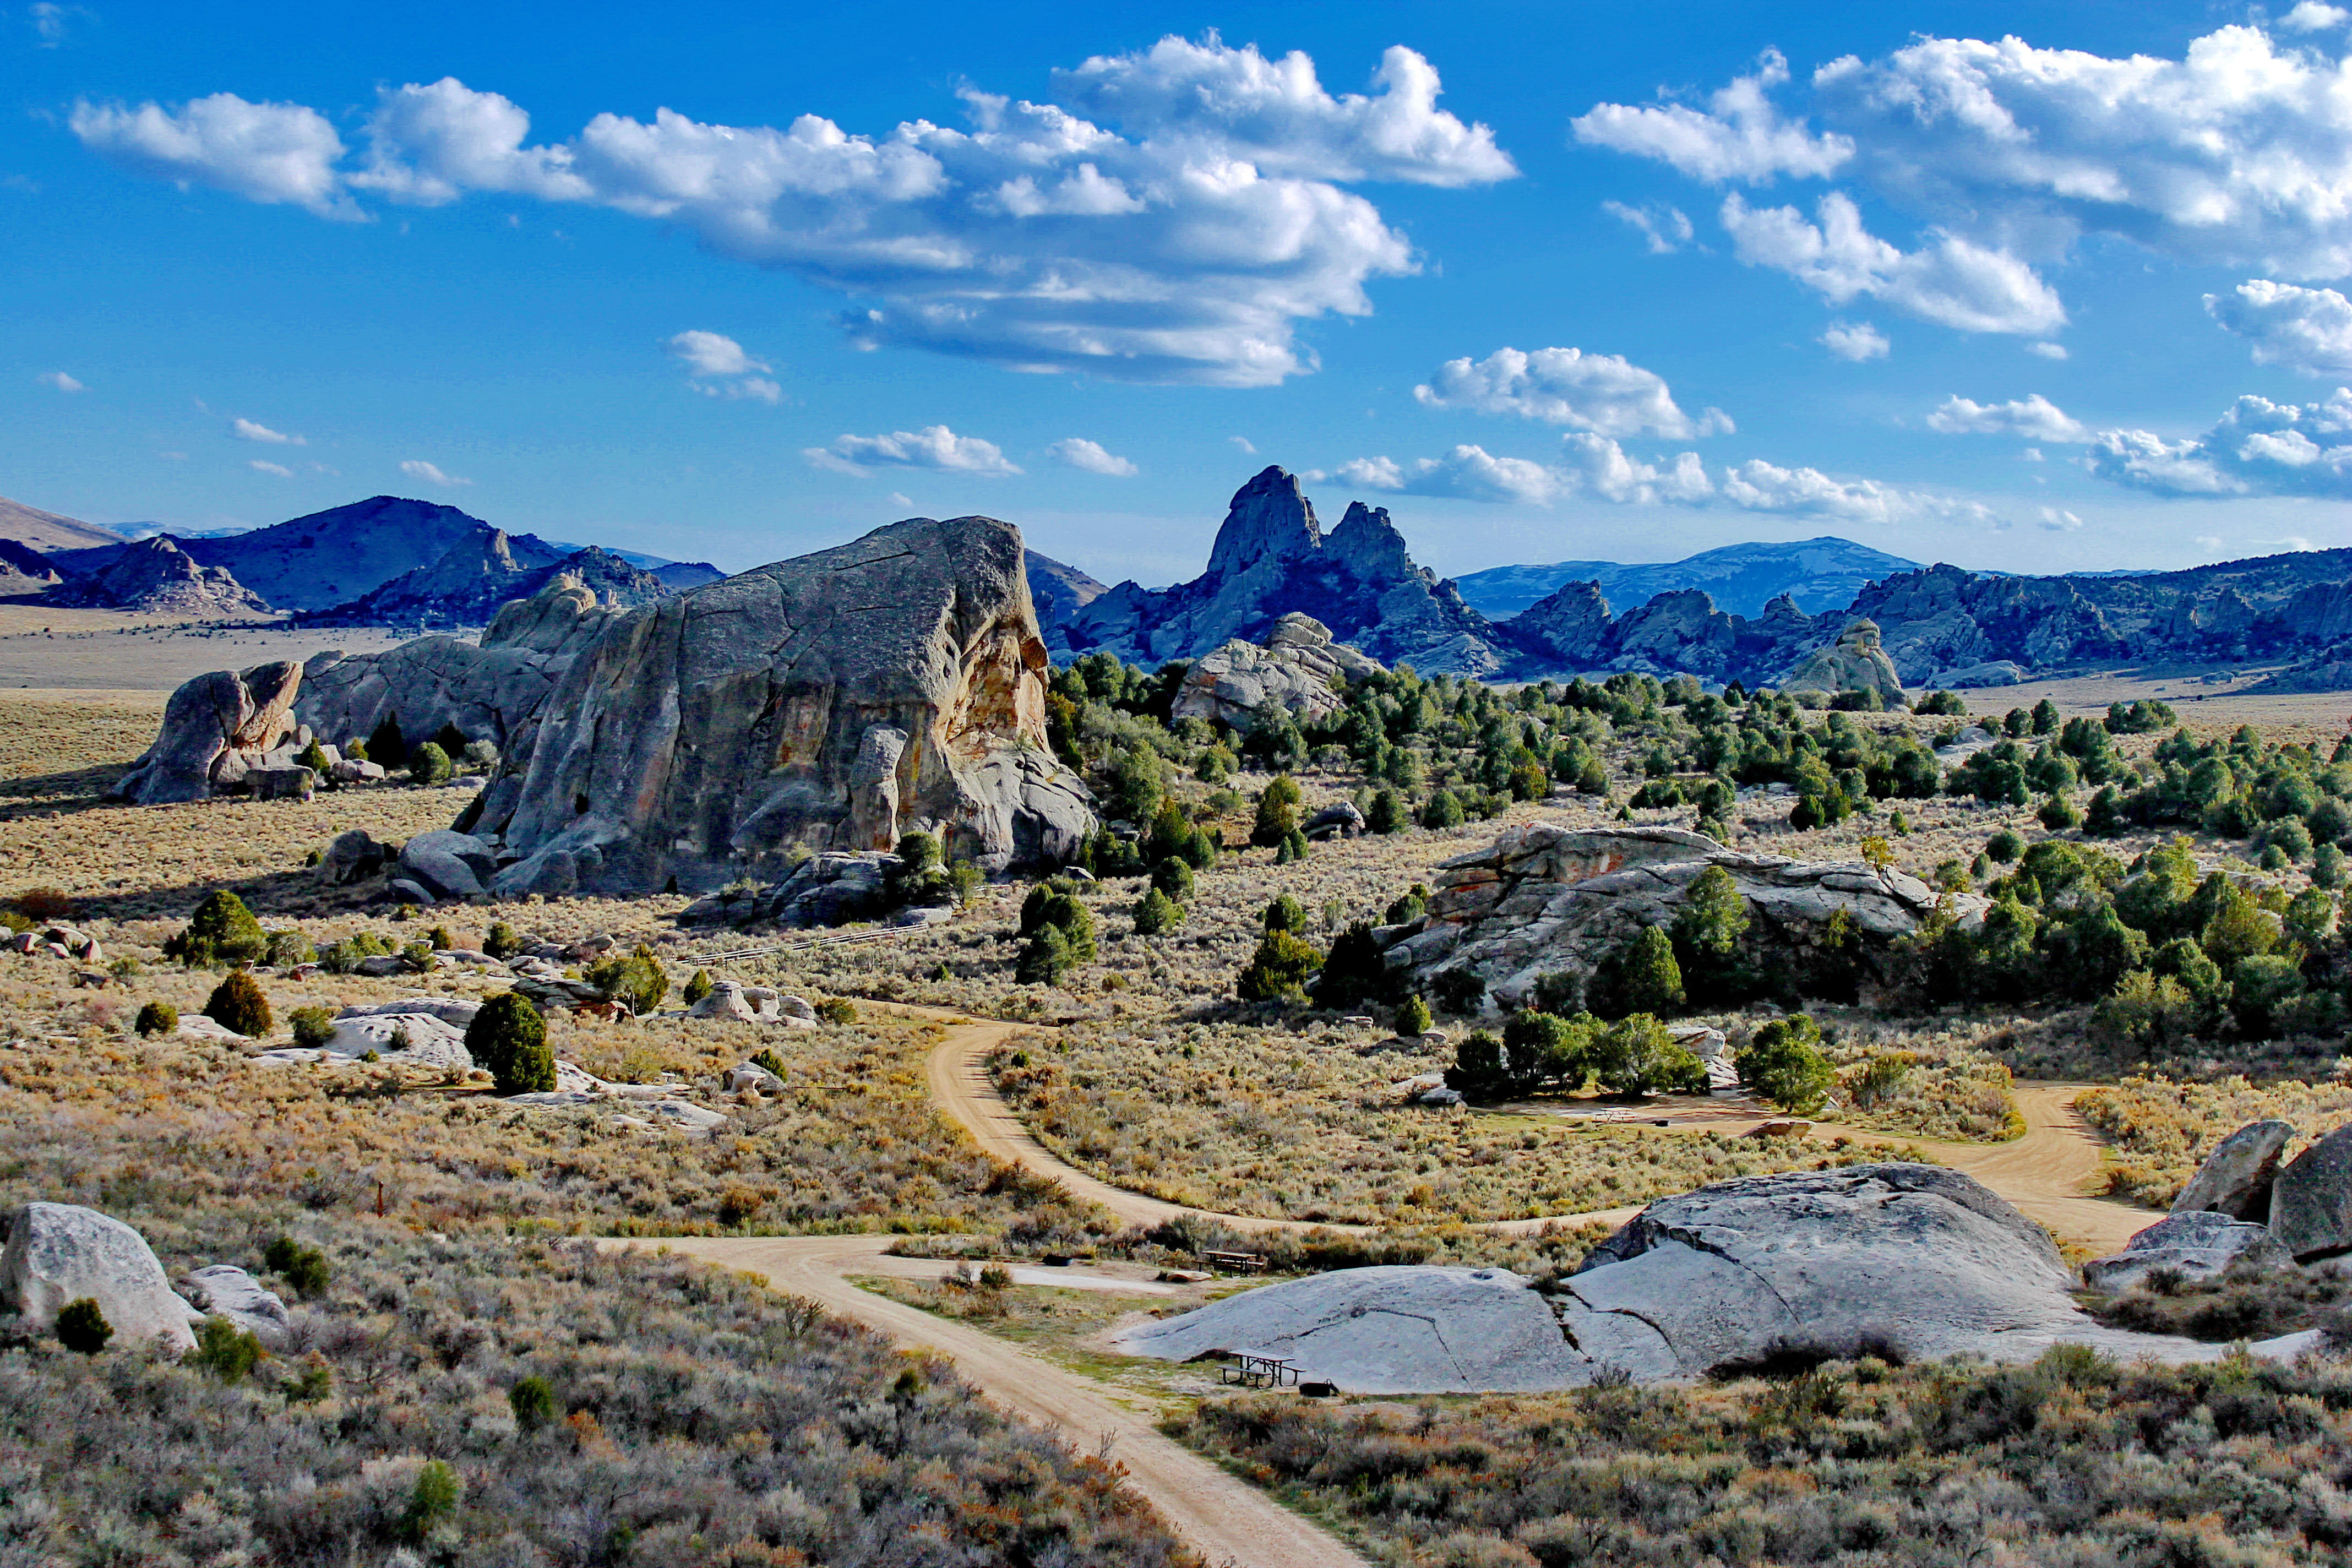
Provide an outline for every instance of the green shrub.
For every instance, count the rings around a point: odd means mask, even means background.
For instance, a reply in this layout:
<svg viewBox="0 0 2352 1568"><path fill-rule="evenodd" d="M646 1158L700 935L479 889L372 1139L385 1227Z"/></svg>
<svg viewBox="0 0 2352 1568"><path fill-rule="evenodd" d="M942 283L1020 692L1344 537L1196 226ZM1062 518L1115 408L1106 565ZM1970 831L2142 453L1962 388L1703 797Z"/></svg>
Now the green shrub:
<svg viewBox="0 0 2352 1568"><path fill-rule="evenodd" d="M503 921L495 921L488 929L484 941L483 951L489 956L502 961L521 951L523 944L520 938L512 926Z"/></svg>
<svg viewBox="0 0 2352 1568"><path fill-rule="evenodd" d="M323 748L317 740L313 738L298 754L295 760L299 765L310 768L322 778L326 775L331 765Z"/></svg>
<svg viewBox="0 0 2352 1568"><path fill-rule="evenodd" d="M1018 984L1050 985L1058 984L1074 966L1068 940L1060 925L1042 924L1026 940L1016 960L1014 973Z"/></svg>
<svg viewBox="0 0 2352 1568"><path fill-rule="evenodd" d="M642 943L627 957L611 957L586 966L583 978L610 996L626 1002L635 1016L645 1017L655 1013L669 991L671 981L649 947Z"/></svg>
<svg viewBox="0 0 2352 1568"><path fill-rule="evenodd" d="M2025 844L2021 837L2012 829L2004 827L1995 833L1987 840L1983 853L1994 862L2004 865L2013 864L2024 851Z"/></svg>
<svg viewBox="0 0 2352 1568"><path fill-rule="evenodd" d="M1182 859L1171 855L1160 860L1150 871L1151 887L1179 903L1186 902L1195 894L1196 879L1192 868Z"/></svg>
<svg viewBox="0 0 2352 1568"><path fill-rule="evenodd" d="M408 754L408 770L413 783L421 786L435 786L446 784L452 775L451 761L447 753L437 742L425 742Z"/></svg>
<svg viewBox="0 0 2352 1568"><path fill-rule="evenodd" d="M1317 1005L1333 1009L1352 1008L1387 998L1394 994L1395 977L1386 965L1384 954L1366 921L1354 921L1336 937L1313 988L1312 998Z"/></svg>
<svg viewBox="0 0 2352 1568"><path fill-rule="evenodd" d="M1656 1016L1634 1012L1594 1036L1588 1053L1591 1068L1604 1093L1635 1097L1654 1092L1697 1094L1706 1093L1709 1083L1705 1065L1692 1053L1678 1044Z"/></svg>
<svg viewBox="0 0 2352 1568"><path fill-rule="evenodd" d="M1393 788L1384 788L1377 793L1366 816L1368 831L1381 835L1389 835L1400 831L1410 824L1410 816L1402 797Z"/></svg>
<svg viewBox="0 0 2352 1568"><path fill-rule="evenodd" d="M1181 921L1184 912L1182 906L1157 887L1151 887L1135 905L1133 918L1135 935L1150 938L1162 934Z"/></svg>
<svg viewBox="0 0 2352 1568"><path fill-rule="evenodd" d="M275 1026L268 1000L257 981L244 970L234 970L210 993L203 1014L223 1026L250 1039L267 1037Z"/></svg>
<svg viewBox="0 0 2352 1568"><path fill-rule="evenodd" d="M547 1044L545 1020L527 997L511 991L488 999L466 1030L465 1045L476 1063L491 1073L499 1094L552 1091L556 1085L555 1058Z"/></svg>
<svg viewBox="0 0 2352 1568"><path fill-rule="evenodd" d="M1415 1037L1432 1029L1433 1021L1429 1006L1420 995L1410 995L1398 1006L1393 1026L1396 1034L1402 1037Z"/></svg>
<svg viewBox="0 0 2352 1568"><path fill-rule="evenodd" d="M207 894L193 913L186 928L165 942L165 954L194 968L260 962L267 952L269 940L242 899L228 889L216 889Z"/></svg>
<svg viewBox="0 0 2352 1568"><path fill-rule="evenodd" d="M412 1541L421 1541L454 1514L463 1493L457 1474L445 1460L428 1460L420 1469L400 1522L402 1535Z"/></svg>
<svg viewBox="0 0 2352 1568"><path fill-rule="evenodd" d="M1462 826L1465 816L1460 799L1449 790L1441 789L1433 793L1423 807L1420 817L1421 826L1430 829L1444 829Z"/></svg>
<svg viewBox="0 0 2352 1568"><path fill-rule="evenodd" d="M304 1245L289 1236L281 1235L272 1240L264 1250L263 1259L266 1268L280 1277L304 1299L314 1299L323 1294L330 1281L331 1270L323 1250Z"/></svg>
<svg viewBox="0 0 2352 1568"><path fill-rule="evenodd" d="M211 1373L218 1381L228 1385L242 1383L262 1358L262 1347L257 1336L249 1331L239 1331L232 1321L221 1317L208 1317L196 1329L196 1346L187 1358L190 1363Z"/></svg>
<svg viewBox="0 0 2352 1568"><path fill-rule="evenodd" d="M1070 963L1082 964L1095 961L1098 951L1091 911L1075 891L1058 883L1042 883L1034 888L1024 902L1018 935L1033 939L1048 926L1057 931L1062 940L1062 956Z"/></svg>
<svg viewBox="0 0 2352 1568"><path fill-rule="evenodd" d="M1287 773L1275 776L1260 794L1251 837L1251 844L1264 847L1278 847L1297 831L1302 794L1297 784Z"/></svg>
<svg viewBox="0 0 2352 1568"><path fill-rule="evenodd" d="M855 1004L846 997L828 996L818 1000L814 1007L820 1020L829 1025L845 1026L856 1024L860 1015Z"/></svg>
<svg viewBox="0 0 2352 1568"><path fill-rule="evenodd" d="M1391 901L1383 913L1382 924L1395 925L1422 919L1427 912L1427 889L1423 884L1414 883L1405 894Z"/></svg>
<svg viewBox="0 0 2352 1568"><path fill-rule="evenodd" d="M1244 1002L1304 1000L1307 979L1322 964L1322 956L1316 949L1287 930L1267 930L1251 959L1236 980L1236 993Z"/></svg>
<svg viewBox="0 0 2352 1568"><path fill-rule="evenodd" d="M299 931L288 930L268 932L264 962L273 968L289 969L300 965L315 963L318 955L311 943Z"/></svg>
<svg viewBox="0 0 2352 1568"><path fill-rule="evenodd" d="M426 940L432 952L452 951L456 946L456 941L448 927L436 924L426 932Z"/></svg>
<svg viewBox="0 0 2352 1568"><path fill-rule="evenodd" d="M1969 711L1966 702L1956 692L1947 689L1938 689L1924 696L1912 707L1916 715L1965 717Z"/></svg>
<svg viewBox="0 0 2352 1568"><path fill-rule="evenodd" d="M1621 1017L1634 1014L1667 1015L1681 1010L1686 999L1685 988L1672 941L1664 930L1654 926L1644 928L1601 960L1587 986L1591 1010L1604 1017Z"/></svg>
<svg viewBox="0 0 2352 1568"><path fill-rule="evenodd" d="M1766 1023L1735 1056L1734 1064L1741 1083L1780 1109L1794 1114L1811 1114L1820 1109L1835 1080L1835 1074L1819 1047L1821 1034L1818 1025L1808 1016L1793 1015Z"/></svg>
<svg viewBox="0 0 2352 1568"><path fill-rule="evenodd" d="M698 1004L709 995L715 987L713 980L707 968L698 968L684 987L681 994L683 1001L690 1007Z"/></svg>
<svg viewBox="0 0 2352 1568"><path fill-rule="evenodd" d="M1262 916L1262 929L1267 931L1284 931L1301 934L1307 929L1308 914L1300 900L1291 894L1283 893L1268 904Z"/></svg>
<svg viewBox="0 0 2352 1568"><path fill-rule="evenodd" d="M319 1005L307 1005L295 1009L288 1017L297 1047L315 1049L326 1046L336 1032L334 1016L328 1008Z"/></svg>
<svg viewBox="0 0 2352 1568"><path fill-rule="evenodd" d="M380 764L389 772L404 767L408 760L408 751L396 714L388 712L366 740L363 749L352 753Z"/></svg>
<svg viewBox="0 0 2352 1568"><path fill-rule="evenodd" d="M1431 988L1439 1007L1448 1014L1465 1016L1476 1013L1483 1005L1486 989L1485 981L1472 970L1463 967L1444 970L1433 977Z"/></svg>
<svg viewBox="0 0 2352 1568"><path fill-rule="evenodd" d="M518 1380L509 1389L509 1403L519 1428L526 1434L536 1432L555 1419L556 1405L552 1388L544 1378L532 1373Z"/></svg>
<svg viewBox="0 0 2352 1568"><path fill-rule="evenodd" d="M105 1348L114 1332L95 1299L84 1297L65 1303L59 1310L55 1321L55 1331L59 1342L67 1350L84 1355L94 1355Z"/></svg>
<svg viewBox="0 0 2352 1568"><path fill-rule="evenodd" d="M172 1003L160 1000L151 1000L143 1005L137 1016L134 1028L142 1037L172 1033L177 1029L180 1016Z"/></svg>

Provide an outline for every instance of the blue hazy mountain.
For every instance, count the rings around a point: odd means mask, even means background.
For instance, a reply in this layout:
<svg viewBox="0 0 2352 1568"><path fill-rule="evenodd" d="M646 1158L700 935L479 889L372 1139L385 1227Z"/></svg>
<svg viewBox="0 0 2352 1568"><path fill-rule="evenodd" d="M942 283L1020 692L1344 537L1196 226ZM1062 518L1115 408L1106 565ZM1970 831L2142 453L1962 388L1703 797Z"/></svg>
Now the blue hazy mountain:
<svg viewBox="0 0 2352 1568"><path fill-rule="evenodd" d="M1454 579L1461 595L1472 607L1496 621L1513 616L1567 583L1595 580L1611 604L1620 611L1644 604L1660 593L1695 588L1706 592L1720 610L1755 618L1772 598L1786 593L1809 615L1846 608L1867 584L1917 567L1919 563L1841 538L1828 536L1789 542L1748 542L1721 547L1669 563L1628 563L1602 561L1567 561L1546 565L1508 565L1482 570Z"/></svg>

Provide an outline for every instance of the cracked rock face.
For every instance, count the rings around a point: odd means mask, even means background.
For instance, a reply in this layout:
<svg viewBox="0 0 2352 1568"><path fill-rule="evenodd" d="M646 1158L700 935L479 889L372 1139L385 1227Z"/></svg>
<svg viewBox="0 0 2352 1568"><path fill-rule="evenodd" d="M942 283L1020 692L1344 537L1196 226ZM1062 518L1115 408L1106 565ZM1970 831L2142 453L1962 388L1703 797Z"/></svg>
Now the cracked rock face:
<svg viewBox="0 0 2352 1568"><path fill-rule="evenodd" d="M1293 1359L1303 1381L1328 1381L1348 1393L1529 1392L1575 1386L1590 1381L1590 1368L1564 1342L1551 1311L1525 1278L1504 1269L1391 1266L1339 1270L1250 1290L1174 1318L1138 1325L1116 1341L1125 1352L1182 1363L1233 1351Z"/></svg>
<svg viewBox="0 0 2352 1568"><path fill-rule="evenodd" d="M1898 706L1906 700L1906 691L1895 667L1882 644L1880 627L1866 618L1851 622L1830 647L1817 650L1796 667L1784 685L1784 690L1833 693L1866 691L1875 694L1887 706Z"/></svg>
<svg viewBox="0 0 2352 1568"><path fill-rule="evenodd" d="M1096 822L1084 784L1052 758L1044 729L1047 658L1028 594L1018 530L992 519L893 523L846 545L745 573L613 619L571 663L547 703L527 768L503 762L473 831L502 841L502 858L520 858L498 876L492 892L650 892L674 877L683 890L706 891L741 877L781 874L802 850L875 848L920 828L990 868L1069 859Z"/></svg>
<svg viewBox="0 0 2352 1568"><path fill-rule="evenodd" d="M2069 1293L2074 1279L2045 1232L1971 1177L1937 1167L1895 1163L1735 1180L1651 1205L1590 1256L1559 1299L1561 1326L1577 1351L1595 1365L1621 1368L1639 1381L1696 1376L1788 1354L1848 1358L1872 1352L1913 1361L1965 1353L2003 1362L2031 1360L2056 1342L2092 1344L2116 1355L2188 1359L2213 1352L2193 1342L2105 1329L2079 1310Z"/></svg>
<svg viewBox="0 0 2352 1568"><path fill-rule="evenodd" d="M1913 933L1945 897L1963 927L1979 923L1988 900L1969 894L1941 895L1916 878L1857 862L1807 862L1737 853L1701 835L1675 828L1618 826L1578 830L1536 822L1507 830L1490 847L1441 862L1427 916L1416 922L1383 929L1391 966L1408 966L1423 983L1441 970L1466 968L1478 974L1505 1006L1520 1000L1540 975L1556 972L1588 973L1608 952L1646 926L1670 924L1696 879L1712 865L1724 868L1748 902L1750 942L1794 952L1811 946L1842 910L1862 940L1861 959L1866 965L1896 939Z"/></svg>
<svg viewBox="0 0 2352 1568"><path fill-rule="evenodd" d="M157 740L114 787L117 797L139 805L185 803L211 798L216 789L243 785L269 752L299 732L292 712L302 674L301 666L280 660L244 670L210 672L184 682L169 698Z"/></svg>
<svg viewBox="0 0 2352 1568"><path fill-rule="evenodd" d="M1200 658L1191 666L1171 706L1175 721L1197 716L1245 731L1269 704L1277 703L1301 721L1326 720L1344 708L1348 683L1381 671L1381 664L1334 640L1330 632L1319 620L1294 612L1281 616L1260 645L1236 638Z"/></svg>
<svg viewBox="0 0 2352 1568"><path fill-rule="evenodd" d="M2238 1129L2214 1146L2171 1206L2174 1214L2213 1211L2244 1222L2267 1223L2270 1217L2273 1186L2284 1150L2295 1131L2290 1122L2268 1119Z"/></svg>

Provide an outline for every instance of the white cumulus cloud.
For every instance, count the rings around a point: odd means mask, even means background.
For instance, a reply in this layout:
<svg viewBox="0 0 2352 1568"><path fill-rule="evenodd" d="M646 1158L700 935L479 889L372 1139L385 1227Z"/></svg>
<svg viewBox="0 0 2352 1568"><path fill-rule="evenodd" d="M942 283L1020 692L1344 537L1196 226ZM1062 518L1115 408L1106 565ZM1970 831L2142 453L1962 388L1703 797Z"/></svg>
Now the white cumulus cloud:
<svg viewBox="0 0 2352 1568"><path fill-rule="evenodd" d="M2352 500L2352 389L2339 387L2323 404L2280 404L2252 395L2240 397L2214 426L2201 436L2172 442L2147 430L2117 429L2099 433L2086 460L2091 472L2119 484L2163 496L2287 495Z"/></svg>
<svg viewBox="0 0 2352 1568"><path fill-rule="evenodd" d="M751 356L737 341L716 332L690 329L663 341L665 352L686 366L690 375L714 378L744 375L771 370L770 365Z"/></svg>
<svg viewBox="0 0 2352 1568"><path fill-rule="evenodd" d="M2081 443L2091 439L2088 430L2038 393L2022 399L1998 404L1982 404L1957 395L1948 396L1927 419L1929 428L1944 434L1985 434L2012 436L2055 444Z"/></svg>
<svg viewBox="0 0 2352 1568"><path fill-rule="evenodd" d="M2317 0L2300 0L2278 24L2283 29L2294 32L2313 32L2343 28L2352 18L2352 11Z"/></svg>
<svg viewBox="0 0 2352 1568"><path fill-rule="evenodd" d="M1854 202L1842 192L1832 191L1817 204L1818 226L1791 206L1751 209L1736 191L1727 196L1720 216L1740 261L1784 271L1837 305L1865 295L1913 315L1965 331L2042 335L2065 323L2065 311L2056 293L2022 260L1949 234L1933 236L1926 248L1907 253L1867 232Z"/></svg>
<svg viewBox="0 0 2352 1568"><path fill-rule="evenodd" d="M291 469L277 463L260 459L250 459L247 464L249 468L257 472L281 478L293 478Z"/></svg>
<svg viewBox="0 0 2352 1568"><path fill-rule="evenodd" d="M1731 432L1734 424L1721 410L1709 408L1694 420L1676 405L1664 378L1617 355L1585 353L1572 346L1525 352L1507 347L1496 350L1481 362L1463 357L1442 364L1428 384L1415 386L1415 397L1426 406L1463 406L1488 413L1506 413L1609 436L1645 434L1680 439Z"/></svg>
<svg viewBox="0 0 2352 1568"><path fill-rule="evenodd" d="M1861 363L1887 356L1891 349L1890 341L1870 322L1849 323L1843 321L1833 321L1818 340L1836 357L1853 363Z"/></svg>
<svg viewBox="0 0 2352 1568"><path fill-rule="evenodd" d="M1422 458L1404 465L1385 457L1355 459L1339 466L1332 476L1360 489L1410 495L1494 502L1546 503L1560 493L1567 480L1561 472L1533 461L1491 455L1476 445L1459 445L1439 458Z"/></svg>
<svg viewBox="0 0 2352 1568"><path fill-rule="evenodd" d="M448 488L470 485L473 481L469 479L450 475L432 462L417 459L408 459L399 462L400 471L406 477L438 487Z"/></svg>
<svg viewBox="0 0 2352 1568"><path fill-rule="evenodd" d="M201 184L261 203L299 205L328 216L356 217L357 210L342 194L336 164L346 150L331 124L314 110L297 104L252 102L229 93L217 93L169 110L152 102L134 108L79 102L69 115L69 128L86 145L123 167L184 185Z"/></svg>
<svg viewBox="0 0 2352 1568"><path fill-rule="evenodd" d="M1078 437L1071 437L1053 443L1047 449L1057 461L1068 467L1100 475L1124 478L1136 476L1140 470L1130 459L1113 454L1095 441Z"/></svg>
<svg viewBox="0 0 2352 1568"><path fill-rule="evenodd" d="M1695 231L1690 218L1677 207L1657 203L1636 207L1610 199L1601 204L1604 211L1642 233L1651 254L1672 254L1693 239Z"/></svg>
<svg viewBox="0 0 2352 1568"><path fill-rule="evenodd" d="M1760 459L1752 459L1726 470L1720 491L1735 506L1763 512L1809 515L1847 522L1889 524L1930 519L1994 525L1998 518L1984 505L1896 488L1868 479L1839 480L1812 468L1782 468Z"/></svg>
<svg viewBox="0 0 2352 1568"><path fill-rule="evenodd" d="M2228 295L2204 295L2205 308L2224 329L2252 341L2252 358L2258 363L2279 363L2310 375L2352 374L2352 301L2333 289L2310 289L2263 279L2244 281Z"/></svg>
<svg viewBox="0 0 2352 1568"><path fill-rule="evenodd" d="M1590 432L1570 432L1563 437L1568 472L1577 489L1613 502L1696 504L1713 495L1714 488L1696 452L1682 452L1671 463L1649 464L1629 457L1615 440Z"/></svg>
<svg viewBox="0 0 2352 1568"><path fill-rule="evenodd" d="M1736 180L1765 184L1780 174L1828 177L1853 155L1853 142L1840 134L1813 135L1803 125L1785 120L1768 94L1789 80L1787 60L1776 48L1763 53L1755 74L1738 78L1710 97L1704 111L1674 102L1654 107L1602 103L1570 123L1577 141L1667 163L1687 175L1716 184Z"/></svg>
<svg viewBox="0 0 2352 1568"><path fill-rule="evenodd" d="M914 468L984 477L1004 477L1024 472L1005 458L999 447L982 438L957 436L945 425L935 425L916 432L902 431L868 437L845 434L825 447L804 448L803 456L813 466L863 477L878 468Z"/></svg>
<svg viewBox="0 0 2352 1568"><path fill-rule="evenodd" d="M2069 357L2069 352L2063 345L2051 342L2037 342L2026 345L2026 351L2039 357L2053 361L2066 361Z"/></svg>
<svg viewBox="0 0 2352 1568"><path fill-rule="evenodd" d="M68 374L59 371L41 373L37 378L39 384L63 393L73 394L86 390L85 384Z"/></svg>
<svg viewBox="0 0 2352 1568"><path fill-rule="evenodd" d="M298 435L283 433L246 418L238 417L232 420L231 432L236 438L250 442L264 444L301 446L307 444L305 438Z"/></svg>
<svg viewBox="0 0 2352 1568"><path fill-rule="evenodd" d="M450 79L384 89L362 131L365 152L353 166L330 123L314 110L217 94L178 109L80 106L72 127L93 150L143 172L342 216L358 210L353 195L432 206L480 192L606 207L679 228L718 254L789 273L851 299L839 322L857 346L908 345L1022 369L1087 373L1111 380L1266 385L1314 368L1296 332L1304 319L1370 313L1369 279L1417 270L1411 247L1350 184L1372 180L1459 187L1516 174L1490 131L1437 109L1438 73L1412 50L1390 48L1363 94L1327 92L1307 57L1230 48L1213 37L1087 60L1055 79L1072 109L965 90L966 130L915 120L870 135L806 114L782 127L709 124L664 107L648 121L600 113L573 137L530 145L528 112L508 99Z"/></svg>

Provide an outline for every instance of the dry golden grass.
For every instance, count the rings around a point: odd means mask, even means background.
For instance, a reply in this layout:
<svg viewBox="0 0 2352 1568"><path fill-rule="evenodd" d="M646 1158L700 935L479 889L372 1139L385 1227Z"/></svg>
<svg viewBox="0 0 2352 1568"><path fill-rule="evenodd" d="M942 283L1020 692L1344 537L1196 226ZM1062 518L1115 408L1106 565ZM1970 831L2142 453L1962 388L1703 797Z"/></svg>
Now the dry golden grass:
<svg viewBox="0 0 2352 1568"><path fill-rule="evenodd" d="M2234 1131L2252 1121L2276 1119L2296 1128L2284 1157L2291 1159L2316 1136L2342 1127L2352 1115L2352 1058L2345 1060L2332 1082L2282 1080L2257 1085L2242 1077L2210 1082L2182 1082L2161 1077L2135 1078L2088 1091L2077 1103L2085 1120L2115 1146L2116 1159L2109 1171L2110 1192L2157 1207L2168 1207L2213 1146Z"/></svg>

